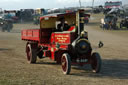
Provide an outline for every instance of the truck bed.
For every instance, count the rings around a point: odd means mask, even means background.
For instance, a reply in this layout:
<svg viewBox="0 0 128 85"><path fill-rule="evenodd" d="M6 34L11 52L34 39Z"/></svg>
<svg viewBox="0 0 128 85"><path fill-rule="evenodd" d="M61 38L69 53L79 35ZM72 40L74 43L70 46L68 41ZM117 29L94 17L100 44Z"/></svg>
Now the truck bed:
<svg viewBox="0 0 128 85"><path fill-rule="evenodd" d="M40 29L29 29L25 30L22 30L21 33L21 39L24 40L31 41L35 41L39 42L40 40Z"/></svg>
<svg viewBox="0 0 128 85"><path fill-rule="evenodd" d="M46 43L44 44L59 42L57 43L65 44L69 44L73 42L73 41L76 37L76 36L75 32L66 31L60 32L52 32L52 29L29 29L25 30L22 30L21 33L21 39L24 40L29 41L33 41L38 42L42 44L43 42L43 44Z"/></svg>

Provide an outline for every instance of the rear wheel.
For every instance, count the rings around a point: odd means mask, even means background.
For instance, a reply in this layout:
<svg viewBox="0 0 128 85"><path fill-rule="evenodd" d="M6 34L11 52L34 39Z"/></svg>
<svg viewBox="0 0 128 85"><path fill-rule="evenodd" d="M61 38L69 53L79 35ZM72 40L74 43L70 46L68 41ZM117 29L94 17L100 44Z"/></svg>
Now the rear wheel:
<svg viewBox="0 0 128 85"><path fill-rule="evenodd" d="M32 44L28 43L30 44L27 44L26 49L27 59L29 63L36 63L37 58L36 49L32 48Z"/></svg>
<svg viewBox="0 0 128 85"><path fill-rule="evenodd" d="M91 60L92 58L91 66L93 70L93 72L98 73L100 72L101 66L101 62L102 64L101 58L99 54L100 53L94 53L93 52L92 56Z"/></svg>
<svg viewBox="0 0 128 85"><path fill-rule="evenodd" d="M70 73L71 69L71 61L70 57L68 53L64 53L62 56L61 61L63 73L67 75L68 74Z"/></svg>
<svg viewBox="0 0 128 85"><path fill-rule="evenodd" d="M5 25L3 25L2 28L2 32L5 32Z"/></svg>
<svg viewBox="0 0 128 85"><path fill-rule="evenodd" d="M5 32L5 30L6 29L2 28L2 32Z"/></svg>
<svg viewBox="0 0 128 85"><path fill-rule="evenodd" d="M5 23L3 26L3 30L8 32L8 23Z"/></svg>

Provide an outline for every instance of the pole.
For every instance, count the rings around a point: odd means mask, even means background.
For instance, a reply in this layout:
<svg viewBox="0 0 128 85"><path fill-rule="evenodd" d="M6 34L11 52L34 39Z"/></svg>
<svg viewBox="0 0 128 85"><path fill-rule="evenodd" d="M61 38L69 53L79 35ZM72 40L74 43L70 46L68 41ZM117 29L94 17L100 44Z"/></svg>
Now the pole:
<svg viewBox="0 0 128 85"><path fill-rule="evenodd" d="M81 9L81 0L79 0L80 7Z"/></svg>
<svg viewBox="0 0 128 85"><path fill-rule="evenodd" d="M92 0L92 13L93 13L94 1L95 0Z"/></svg>
<svg viewBox="0 0 128 85"><path fill-rule="evenodd" d="M92 9L94 6L94 0L92 2Z"/></svg>
<svg viewBox="0 0 128 85"><path fill-rule="evenodd" d="M2 8L0 8L0 14L2 14Z"/></svg>

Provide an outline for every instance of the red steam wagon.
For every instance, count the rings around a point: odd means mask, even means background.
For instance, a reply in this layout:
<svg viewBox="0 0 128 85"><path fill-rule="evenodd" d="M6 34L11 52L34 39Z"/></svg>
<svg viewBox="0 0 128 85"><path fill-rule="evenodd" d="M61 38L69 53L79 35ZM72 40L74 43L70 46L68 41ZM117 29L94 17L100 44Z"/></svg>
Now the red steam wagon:
<svg viewBox="0 0 128 85"><path fill-rule="evenodd" d="M69 74L71 70L71 65L77 64L82 66L86 64L91 64L91 65L93 72L97 73L100 72L101 64L101 58L99 54L99 53L96 52L92 53L92 48L90 43L88 39L88 34L85 30L84 32L84 10L78 10L78 11L70 13L60 14L51 14L44 16L40 18L40 29L32 29L22 30L21 35L22 40L23 40L27 41L26 48L27 59L29 63L36 63L37 57L41 58L48 57L54 61L61 64L62 68L64 74ZM57 29L62 29L57 26L59 22L58 20L60 20L61 22L62 17L64 21L65 19L65 23L68 23L68 25L69 26L63 26L68 30L60 30ZM67 24L65 24L63 25L67 25ZM66 28L68 27L68 29Z"/></svg>

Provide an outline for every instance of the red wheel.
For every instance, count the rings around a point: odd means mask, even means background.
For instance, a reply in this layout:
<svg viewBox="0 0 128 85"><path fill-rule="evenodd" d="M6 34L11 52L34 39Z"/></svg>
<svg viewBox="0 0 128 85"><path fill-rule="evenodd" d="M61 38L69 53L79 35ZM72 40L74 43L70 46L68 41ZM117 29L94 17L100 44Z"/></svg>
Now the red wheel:
<svg viewBox="0 0 128 85"><path fill-rule="evenodd" d="M26 49L27 59L29 63L36 63L37 57L36 53L36 49L33 49L31 45L32 44L27 44Z"/></svg>
<svg viewBox="0 0 128 85"><path fill-rule="evenodd" d="M61 60L62 68L64 74L69 74L71 70L71 61L70 57L68 53L64 53L62 56Z"/></svg>
<svg viewBox="0 0 128 85"><path fill-rule="evenodd" d="M101 62L102 64L101 58L99 54L100 53L93 53L92 55L92 59L91 66L93 70L93 72L98 73L100 72L101 66Z"/></svg>

